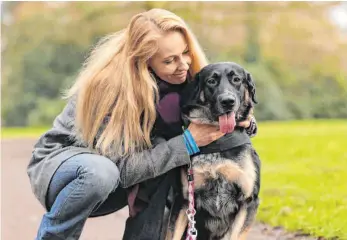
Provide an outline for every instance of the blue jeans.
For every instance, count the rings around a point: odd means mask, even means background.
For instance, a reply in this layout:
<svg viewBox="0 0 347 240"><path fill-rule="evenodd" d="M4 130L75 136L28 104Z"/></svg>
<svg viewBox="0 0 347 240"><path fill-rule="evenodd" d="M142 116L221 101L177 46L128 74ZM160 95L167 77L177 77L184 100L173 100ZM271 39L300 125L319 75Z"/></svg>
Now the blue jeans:
<svg viewBox="0 0 347 240"><path fill-rule="evenodd" d="M126 205L126 195L123 189L117 188L119 181L119 172L117 167L112 161L105 157L94 154L80 154L66 160L57 170L52 178L47 194L46 203L48 210L44 215L38 231L37 240L70 240L79 239L84 225L88 217L98 216L108 214L118 210Z"/></svg>

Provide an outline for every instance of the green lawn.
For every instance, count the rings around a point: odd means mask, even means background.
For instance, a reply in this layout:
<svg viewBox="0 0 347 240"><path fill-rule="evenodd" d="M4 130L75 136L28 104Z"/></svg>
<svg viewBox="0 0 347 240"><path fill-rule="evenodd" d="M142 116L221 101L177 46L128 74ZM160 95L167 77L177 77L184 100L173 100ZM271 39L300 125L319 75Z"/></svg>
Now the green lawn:
<svg viewBox="0 0 347 240"><path fill-rule="evenodd" d="M341 239L347 239L347 120L323 120L321 121L308 121L274 122L259 123L259 131L257 136L252 140L262 161L261 205L258 214L258 220L268 223L274 226L283 226L290 231L302 230L313 235L322 236L329 238L337 236ZM2 129L2 138L19 137L37 137L48 128L37 128L33 129Z"/></svg>
<svg viewBox="0 0 347 240"><path fill-rule="evenodd" d="M14 138L24 138L22 137L31 138L37 138L48 129L50 128L48 127L37 127L33 128L1 128L1 138L5 139Z"/></svg>
<svg viewBox="0 0 347 240"><path fill-rule="evenodd" d="M314 121L279 123L270 122L259 124L259 131L257 136L252 140L262 161L261 205L258 214L258 219L274 226L280 225L289 230L301 230L316 236L323 236L330 238L337 236L341 239L347 239L347 120L343 121Z"/></svg>

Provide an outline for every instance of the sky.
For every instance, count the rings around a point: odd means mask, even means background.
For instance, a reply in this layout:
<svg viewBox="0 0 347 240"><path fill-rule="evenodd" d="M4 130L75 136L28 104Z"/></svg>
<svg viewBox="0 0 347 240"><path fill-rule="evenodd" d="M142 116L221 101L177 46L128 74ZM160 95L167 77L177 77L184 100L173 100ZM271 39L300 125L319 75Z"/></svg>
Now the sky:
<svg viewBox="0 0 347 240"><path fill-rule="evenodd" d="M331 9L330 15L334 23L336 24L345 31L347 31L347 2L344 2L340 4L340 6L335 7Z"/></svg>

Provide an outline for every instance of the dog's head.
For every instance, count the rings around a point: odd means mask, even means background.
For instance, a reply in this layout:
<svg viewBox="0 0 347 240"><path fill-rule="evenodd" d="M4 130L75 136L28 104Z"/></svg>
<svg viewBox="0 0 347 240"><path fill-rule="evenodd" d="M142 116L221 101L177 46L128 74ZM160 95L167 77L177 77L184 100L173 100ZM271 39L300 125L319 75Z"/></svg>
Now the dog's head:
<svg viewBox="0 0 347 240"><path fill-rule="evenodd" d="M219 125L221 131L225 133L229 133L233 131L237 122L242 121L246 119L254 103L257 103L255 89L255 85L250 73L236 63L228 62L223 62L208 65L201 70L189 84L182 94L181 100L182 116L185 121L190 121L194 120L203 123L215 125Z"/></svg>

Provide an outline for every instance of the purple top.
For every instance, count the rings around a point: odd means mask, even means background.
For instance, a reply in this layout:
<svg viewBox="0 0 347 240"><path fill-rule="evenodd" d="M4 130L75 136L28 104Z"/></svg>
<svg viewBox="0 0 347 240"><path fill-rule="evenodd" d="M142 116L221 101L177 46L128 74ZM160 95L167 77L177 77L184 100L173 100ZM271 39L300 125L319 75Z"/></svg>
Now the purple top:
<svg viewBox="0 0 347 240"><path fill-rule="evenodd" d="M178 135L183 133L182 129L182 125L180 105L180 94L187 82L187 81L181 84L171 84L164 81L158 78L157 79L157 83L159 88L159 92L160 98L158 105L156 106L157 112L157 118L151 135L163 137L167 140Z"/></svg>

